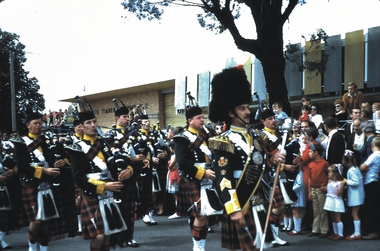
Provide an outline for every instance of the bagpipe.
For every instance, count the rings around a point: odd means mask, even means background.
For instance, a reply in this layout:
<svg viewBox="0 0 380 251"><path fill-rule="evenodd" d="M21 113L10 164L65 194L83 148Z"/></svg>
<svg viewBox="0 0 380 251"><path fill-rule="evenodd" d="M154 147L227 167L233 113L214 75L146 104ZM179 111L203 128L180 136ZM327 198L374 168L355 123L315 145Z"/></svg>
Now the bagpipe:
<svg viewBox="0 0 380 251"><path fill-rule="evenodd" d="M63 160L66 154L64 148L64 144L57 139L55 140L53 140L52 145L49 147L52 152L53 156L54 162L56 162L60 160ZM60 179L61 175L57 175L59 176L53 177L52 185L55 186L60 186Z"/></svg>
<svg viewBox="0 0 380 251"><path fill-rule="evenodd" d="M49 175L49 179L43 180L38 180L37 193L37 198L38 208L36 216L36 219L44 221L60 217L56 205L53 192L51 188L52 187L51 183L53 178ZM52 159L50 155L50 150L46 157L49 159L47 161L42 152L37 148L31 148L30 147L34 140L33 140L26 136L22 137L22 138L26 145L27 149L30 148L30 154L34 156L30 165L36 168L48 168L51 163L52 165ZM46 135L42 135L36 140L43 145L43 141L49 148L50 139L45 136ZM28 183L34 180L34 179L26 175L22 175L21 178L22 183Z"/></svg>
<svg viewBox="0 0 380 251"><path fill-rule="evenodd" d="M0 174L1 176L5 176L6 172L16 166L16 163L11 152L13 149L8 145L3 145L3 150L0 154ZM0 185L0 211L3 210L12 210L12 209L9 192L8 189L7 182L6 182Z"/></svg>
<svg viewBox="0 0 380 251"><path fill-rule="evenodd" d="M254 93L253 91L252 101L254 96L258 101L258 109L256 111L254 118L252 118L253 125L259 122L260 122L260 116L264 109L270 109L270 108L269 104L265 102L265 101L260 98L259 94L255 91Z"/></svg>
<svg viewBox="0 0 380 251"><path fill-rule="evenodd" d="M296 194L293 189L293 185L295 180L298 173L298 171L292 172L290 172L286 170L284 170L280 176L280 186L284 199L284 203L287 205L293 204L298 200L298 196ZM295 139L288 138L286 143L285 146L286 155L285 160L285 164L294 165L293 162L294 158L298 157L300 152L300 146L297 138Z"/></svg>
<svg viewBox="0 0 380 251"><path fill-rule="evenodd" d="M273 184L269 199L269 204L268 206L264 229L261 241L260 247L260 251L263 250L267 232L269 225L269 221L273 206L274 194L277 184L279 180L281 165L285 164L280 162L279 162L276 168L276 172L274 178ZM285 119L284 123L282 126L283 133L281 146L279 148L281 153L285 153L285 148L287 140L288 134L292 129L293 125L292 124L293 121L290 119Z"/></svg>
<svg viewBox="0 0 380 251"><path fill-rule="evenodd" d="M102 153L106 156L104 156L107 163L107 169L99 173L91 173L87 175L97 177L95 178L106 181L113 180L118 180L118 176L123 169L127 168L126 158L128 157L122 153L119 139L112 137L106 138L98 125L97 129L98 139L100 139L103 146ZM118 204L121 202L120 195L111 191L106 190L103 194L98 196L100 212L104 221L104 230L106 235L109 235L123 231L127 229L127 227L121 214ZM87 111L79 96L75 96L76 99L81 108L82 112ZM88 101L84 98L91 112L94 111Z"/></svg>

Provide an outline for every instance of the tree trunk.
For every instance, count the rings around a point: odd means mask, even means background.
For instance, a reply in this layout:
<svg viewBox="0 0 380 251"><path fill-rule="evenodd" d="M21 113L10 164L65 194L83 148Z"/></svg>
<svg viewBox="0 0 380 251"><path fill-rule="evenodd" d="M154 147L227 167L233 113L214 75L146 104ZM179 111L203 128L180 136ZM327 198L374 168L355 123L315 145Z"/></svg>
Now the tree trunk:
<svg viewBox="0 0 380 251"><path fill-rule="evenodd" d="M261 48L259 53L254 54L261 61L266 82L266 86L269 97L269 103L271 106L274 102L279 101L283 104L283 109L289 116L291 113L291 109L288 97L288 93L285 80L285 61L283 53L283 30L282 32L283 25L281 21L272 16L272 20L265 22L263 26L259 29L257 29L258 33L258 39Z"/></svg>

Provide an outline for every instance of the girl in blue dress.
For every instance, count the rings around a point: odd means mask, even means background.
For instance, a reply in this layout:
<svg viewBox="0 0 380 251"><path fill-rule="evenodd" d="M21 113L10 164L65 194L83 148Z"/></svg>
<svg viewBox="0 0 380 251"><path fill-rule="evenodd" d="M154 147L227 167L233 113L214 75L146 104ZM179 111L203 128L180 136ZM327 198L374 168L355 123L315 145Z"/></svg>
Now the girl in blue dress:
<svg viewBox="0 0 380 251"><path fill-rule="evenodd" d="M326 199L325 201L324 210L329 211L332 220L332 224L334 232L335 233L327 237L332 240L340 240L344 239L343 232L343 224L341 220L341 213L345 213L345 209L344 202L342 196L344 188L346 182L341 175L343 167L339 164L333 164L327 168L328 174L328 179Z"/></svg>
<svg viewBox="0 0 380 251"><path fill-rule="evenodd" d="M361 172L357 165L356 159L353 152L349 150L346 150L342 159L342 165L347 171L346 186L347 184L347 203L348 207L351 207L351 212L353 220L354 228L355 232L351 235L346 237L346 240L361 240L361 221L359 216L359 212L360 206L364 204L365 193L364 192L363 177Z"/></svg>
<svg viewBox="0 0 380 251"><path fill-rule="evenodd" d="M293 215L294 227L293 231L287 233L290 235L300 235L302 234L301 227L302 219L301 214L302 210L306 207L306 191L303 178L304 173L303 175L302 165L299 165L300 169L300 170L297 175L295 181L293 185L293 190L296 194L298 196L298 200L292 205L292 211Z"/></svg>

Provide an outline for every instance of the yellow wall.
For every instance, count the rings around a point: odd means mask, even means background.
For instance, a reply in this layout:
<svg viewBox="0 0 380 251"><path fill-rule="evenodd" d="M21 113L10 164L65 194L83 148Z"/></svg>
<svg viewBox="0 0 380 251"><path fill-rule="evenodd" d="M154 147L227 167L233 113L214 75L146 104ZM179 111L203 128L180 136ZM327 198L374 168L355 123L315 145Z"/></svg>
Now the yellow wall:
<svg viewBox="0 0 380 251"><path fill-rule="evenodd" d="M359 30L352 32L346 33L345 37L344 60L344 77L345 89L347 89L347 85L349 82L353 82L357 84L358 89L364 88L364 39L363 30Z"/></svg>
<svg viewBox="0 0 380 251"><path fill-rule="evenodd" d="M315 94L319 94L321 91L321 86L322 80L321 75L319 72L317 76L317 71L310 72L305 70L304 74L305 80L304 78L305 83L304 94L306 95ZM305 58L307 62L308 61L312 62L321 60L321 53L322 45L318 46L312 46L311 42L307 41L305 45L305 50L308 52Z"/></svg>

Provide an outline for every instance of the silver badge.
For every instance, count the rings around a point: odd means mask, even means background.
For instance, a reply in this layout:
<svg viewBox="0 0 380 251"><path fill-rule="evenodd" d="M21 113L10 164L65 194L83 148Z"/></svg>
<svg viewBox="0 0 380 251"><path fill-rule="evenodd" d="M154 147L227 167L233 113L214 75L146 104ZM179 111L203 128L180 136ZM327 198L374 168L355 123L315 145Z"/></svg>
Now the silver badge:
<svg viewBox="0 0 380 251"><path fill-rule="evenodd" d="M255 151L252 155L252 159L255 165L262 165L263 163L263 158L262 154L259 151Z"/></svg>

